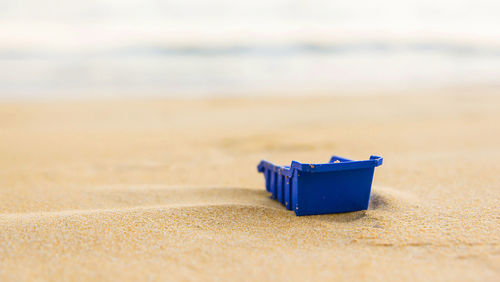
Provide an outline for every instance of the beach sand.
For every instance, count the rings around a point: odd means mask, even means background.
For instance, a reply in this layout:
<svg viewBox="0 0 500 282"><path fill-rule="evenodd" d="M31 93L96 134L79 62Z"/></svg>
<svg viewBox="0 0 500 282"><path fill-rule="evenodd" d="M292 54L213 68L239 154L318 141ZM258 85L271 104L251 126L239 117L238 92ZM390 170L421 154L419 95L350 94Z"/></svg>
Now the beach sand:
<svg viewBox="0 0 500 282"><path fill-rule="evenodd" d="M283 281L356 280L459 280L500 281L500 97L496 95L431 94L426 95L266 98L170 99L37 102L5 102L0 104L0 281L39 280L279 280ZM332 154L357 159L366 159L372 154L384 156L384 164L376 169L369 210L344 214L298 217L271 199L265 190L263 177L255 168L261 158L287 165L291 160L326 162Z"/></svg>

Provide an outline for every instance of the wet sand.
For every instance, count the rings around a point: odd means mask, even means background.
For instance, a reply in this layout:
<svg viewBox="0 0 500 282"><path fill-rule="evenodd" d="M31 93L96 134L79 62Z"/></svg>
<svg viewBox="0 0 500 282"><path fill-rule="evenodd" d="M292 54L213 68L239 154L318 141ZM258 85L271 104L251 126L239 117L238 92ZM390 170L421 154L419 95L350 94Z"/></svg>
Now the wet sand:
<svg viewBox="0 0 500 282"><path fill-rule="evenodd" d="M462 280L495 281L500 277L500 97L496 95L437 95L347 97L168 100L123 100L56 102L5 102L0 104L0 280L221 280L334 280ZM286 165L293 159L300 161L326 162L332 154L362 160L372 154L384 156L384 164L376 169L369 211L330 215L298 217L267 197L262 176L255 169L261 158Z"/></svg>

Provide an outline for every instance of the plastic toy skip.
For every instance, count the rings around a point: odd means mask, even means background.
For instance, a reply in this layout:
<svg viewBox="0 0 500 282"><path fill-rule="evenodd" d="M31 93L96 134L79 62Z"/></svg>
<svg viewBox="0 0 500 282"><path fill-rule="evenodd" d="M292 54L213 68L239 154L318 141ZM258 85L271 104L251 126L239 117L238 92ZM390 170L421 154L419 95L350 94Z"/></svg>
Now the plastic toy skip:
<svg viewBox="0 0 500 282"><path fill-rule="evenodd" d="M332 156L329 163L317 164L309 164L292 161L291 166L278 166L262 159L258 166L258 171L264 174L267 191L271 193L271 198L280 202L288 209L294 211L297 216L349 212L363 210L368 208L374 171L374 168L382 164L384 158L377 156L371 156L369 160L356 161L336 156Z"/></svg>

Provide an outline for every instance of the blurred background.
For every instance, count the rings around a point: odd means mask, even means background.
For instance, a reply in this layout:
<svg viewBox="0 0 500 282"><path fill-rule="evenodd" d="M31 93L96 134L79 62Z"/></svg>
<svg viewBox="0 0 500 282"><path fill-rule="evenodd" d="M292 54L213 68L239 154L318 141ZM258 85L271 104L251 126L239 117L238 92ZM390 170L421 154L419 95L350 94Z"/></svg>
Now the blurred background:
<svg viewBox="0 0 500 282"><path fill-rule="evenodd" d="M500 83L500 0L437 1L387 0L372 1L298 0L209 1L193 0L174 1L146 0L62 0L0 0L0 99L144 96L181 97L321 93L327 95L360 92L369 93L385 91L408 93L413 90L471 86L497 87Z"/></svg>

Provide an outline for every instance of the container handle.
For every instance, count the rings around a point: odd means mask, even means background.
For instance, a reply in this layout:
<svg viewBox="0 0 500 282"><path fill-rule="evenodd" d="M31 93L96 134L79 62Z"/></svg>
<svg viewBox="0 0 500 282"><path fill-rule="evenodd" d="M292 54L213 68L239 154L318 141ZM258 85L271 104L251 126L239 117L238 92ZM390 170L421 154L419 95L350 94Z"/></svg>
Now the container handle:
<svg viewBox="0 0 500 282"><path fill-rule="evenodd" d="M372 155L371 157L370 155L370 160L376 160L376 165L374 166L378 166L382 165L383 161L383 158L379 156Z"/></svg>

